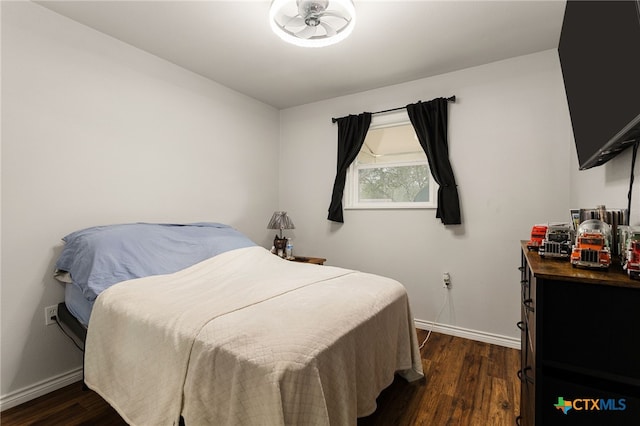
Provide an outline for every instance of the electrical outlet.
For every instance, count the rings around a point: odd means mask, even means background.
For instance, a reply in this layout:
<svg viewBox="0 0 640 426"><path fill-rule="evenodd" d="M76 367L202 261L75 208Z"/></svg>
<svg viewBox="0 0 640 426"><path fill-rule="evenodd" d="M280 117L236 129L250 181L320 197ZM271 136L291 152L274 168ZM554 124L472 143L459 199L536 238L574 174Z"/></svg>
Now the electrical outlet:
<svg viewBox="0 0 640 426"><path fill-rule="evenodd" d="M443 287L446 288L450 288L451 284L451 280L450 275L448 272L444 272L443 275Z"/></svg>
<svg viewBox="0 0 640 426"><path fill-rule="evenodd" d="M45 308L45 325L50 325L55 324L55 319L53 318L57 318L58 311L58 307L57 305L53 305Z"/></svg>

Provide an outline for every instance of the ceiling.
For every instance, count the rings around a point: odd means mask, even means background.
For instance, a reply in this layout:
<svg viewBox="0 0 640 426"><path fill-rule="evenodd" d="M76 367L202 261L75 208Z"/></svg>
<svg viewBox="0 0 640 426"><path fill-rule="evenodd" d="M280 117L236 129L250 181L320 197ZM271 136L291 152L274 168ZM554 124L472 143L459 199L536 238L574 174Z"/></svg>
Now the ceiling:
<svg viewBox="0 0 640 426"><path fill-rule="evenodd" d="M357 24L351 36L340 44L321 48L303 48L287 44L272 33L268 20L269 0L205 1L121 1L46 1L36 2L49 9L256 99L281 109L414 80L518 56L558 47L565 4L564 0L457 1L399 1L355 0Z"/></svg>

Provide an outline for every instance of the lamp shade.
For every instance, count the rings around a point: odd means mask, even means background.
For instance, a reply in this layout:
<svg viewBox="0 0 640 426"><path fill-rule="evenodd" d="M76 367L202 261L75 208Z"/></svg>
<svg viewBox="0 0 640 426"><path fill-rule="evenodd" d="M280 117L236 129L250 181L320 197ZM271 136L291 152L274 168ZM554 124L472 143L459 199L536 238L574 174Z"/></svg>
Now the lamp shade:
<svg viewBox="0 0 640 426"><path fill-rule="evenodd" d="M281 231L284 229L295 229L295 226L291 219L288 216L286 211L275 211L272 216L268 224L267 229L276 229Z"/></svg>

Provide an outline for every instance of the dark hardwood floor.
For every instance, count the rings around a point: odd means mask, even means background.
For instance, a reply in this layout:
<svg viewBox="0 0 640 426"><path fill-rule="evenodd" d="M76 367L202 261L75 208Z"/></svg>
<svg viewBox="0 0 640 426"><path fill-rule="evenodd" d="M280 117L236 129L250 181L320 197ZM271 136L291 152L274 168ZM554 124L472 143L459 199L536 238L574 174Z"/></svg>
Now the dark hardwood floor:
<svg viewBox="0 0 640 426"><path fill-rule="evenodd" d="M508 426L515 425L515 418L519 414L520 396L520 383L517 377L517 372L520 367L520 351L503 347L437 333L432 333L429 340L421 351L425 380L410 385L398 377L378 398L378 408L374 414L358 420L358 426L420 425L427 426L459 425L464 426ZM418 339L421 343L428 332L418 329Z"/></svg>
<svg viewBox="0 0 640 426"><path fill-rule="evenodd" d="M437 426L451 425L474 426L491 426L514 425L519 406L520 384L516 375L519 368L520 355L518 350L436 333L432 333L431 337L421 352L426 379L410 384L398 378L378 397L378 408L373 415L358 420L358 426L391 426L414 425ZM83 391L81 383L76 383L1 413L0 422L3 426L18 425L62 425L66 426L85 425L127 425L101 397L91 391ZM426 335L426 331L418 330L418 339L421 343Z"/></svg>
<svg viewBox="0 0 640 426"><path fill-rule="evenodd" d="M0 422L1 426L9 425L60 426L100 426L112 426L127 425L112 407L93 391L82 389L82 383L78 382L71 385L2 412L0 416Z"/></svg>

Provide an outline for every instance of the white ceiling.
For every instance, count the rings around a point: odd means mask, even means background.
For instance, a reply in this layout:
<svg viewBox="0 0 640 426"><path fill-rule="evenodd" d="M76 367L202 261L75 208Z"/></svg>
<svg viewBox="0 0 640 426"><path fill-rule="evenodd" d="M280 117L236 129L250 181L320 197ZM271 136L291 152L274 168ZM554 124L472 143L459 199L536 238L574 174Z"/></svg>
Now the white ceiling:
<svg viewBox="0 0 640 426"><path fill-rule="evenodd" d="M565 4L565 0L441 1L393 1L355 0L357 24L351 36L340 44L322 48L302 48L287 44L271 32L268 20L269 0L216 1L101 1L87 0L83 1L40 1L41 5L95 29L247 95L280 109L427 77L557 47L559 40Z"/></svg>

